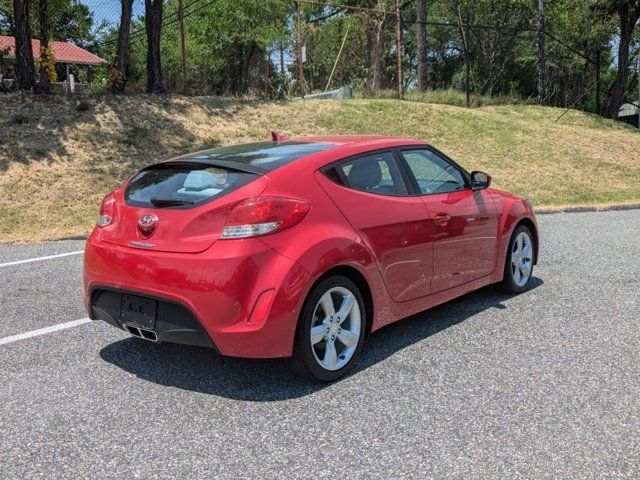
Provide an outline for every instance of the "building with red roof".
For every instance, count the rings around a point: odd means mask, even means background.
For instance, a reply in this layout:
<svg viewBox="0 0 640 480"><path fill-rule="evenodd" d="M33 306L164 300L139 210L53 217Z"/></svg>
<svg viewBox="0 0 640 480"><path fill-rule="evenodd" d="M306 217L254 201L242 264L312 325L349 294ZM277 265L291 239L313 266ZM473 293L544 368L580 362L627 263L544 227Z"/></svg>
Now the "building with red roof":
<svg viewBox="0 0 640 480"><path fill-rule="evenodd" d="M106 62L103 59L77 46L67 42L51 41L49 44L52 50L56 63L84 65L96 65ZM14 37L8 36L0 36L0 50L8 48L9 52L6 58L15 58L15 44ZM36 39L32 39L32 49L34 58L40 58L40 41Z"/></svg>
<svg viewBox="0 0 640 480"><path fill-rule="evenodd" d="M66 77L63 83L53 84L64 88L64 91L74 91L75 86L86 89L90 88L92 67L106 62L105 60L77 46L67 42L51 41L49 45L51 49L57 65L66 65ZM15 58L15 42L14 37L8 36L0 36L0 90L3 88L11 88L12 82L10 64L6 61ZM82 84L75 82L69 83L70 79L70 65L85 67L87 71L86 83ZM40 57L41 49L40 41L36 39L32 39L32 51L35 60Z"/></svg>

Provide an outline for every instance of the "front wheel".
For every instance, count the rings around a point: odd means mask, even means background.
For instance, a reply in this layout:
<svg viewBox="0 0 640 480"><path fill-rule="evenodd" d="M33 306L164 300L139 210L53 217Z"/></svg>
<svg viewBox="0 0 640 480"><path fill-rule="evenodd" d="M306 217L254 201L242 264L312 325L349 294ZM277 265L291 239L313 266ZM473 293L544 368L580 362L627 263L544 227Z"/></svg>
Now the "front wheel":
<svg viewBox="0 0 640 480"><path fill-rule="evenodd" d="M525 290L527 287L532 275L534 259L534 246L531 232L527 226L523 225L519 225L514 231L511 237L507 254L504 273L503 286L506 291L512 293L519 293Z"/></svg>
<svg viewBox="0 0 640 480"><path fill-rule="evenodd" d="M332 381L344 376L352 366L362 346L366 329L366 315L362 295L354 282L344 276L332 276L323 280L314 287L307 299L300 316L291 363L294 369L298 372L322 381Z"/></svg>

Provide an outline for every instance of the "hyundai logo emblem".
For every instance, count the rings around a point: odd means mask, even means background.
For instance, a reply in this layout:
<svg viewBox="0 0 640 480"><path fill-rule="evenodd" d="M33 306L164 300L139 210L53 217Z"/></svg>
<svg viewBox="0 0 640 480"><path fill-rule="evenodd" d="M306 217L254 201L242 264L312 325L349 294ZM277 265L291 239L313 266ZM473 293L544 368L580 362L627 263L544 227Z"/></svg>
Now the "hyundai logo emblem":
<svg viewBox="0 0 640 480"><path fill-rule="evenodd" d="M146 236L150 236L155 230L157 226L158 218L154 215L147 214L139 218L138 223L138 227L142 233Z"/></svg>

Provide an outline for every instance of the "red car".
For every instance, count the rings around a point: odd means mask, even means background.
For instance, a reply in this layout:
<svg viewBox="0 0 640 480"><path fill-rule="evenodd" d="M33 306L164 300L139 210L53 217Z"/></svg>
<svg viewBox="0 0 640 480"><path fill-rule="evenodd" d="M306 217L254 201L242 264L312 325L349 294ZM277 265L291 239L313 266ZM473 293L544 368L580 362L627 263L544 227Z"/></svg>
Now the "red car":
<svg viewBox="0 0 640 480"><path fill-rule="evenodd" d="M102 201L98 223L87 242L84 261L85 303L91 319L101 319L142 339L212 347L224 355L257 358L288 357L298 371L324 381L338 379L353 365L367 334L388 324L490 284L501 282L507 290L517 293L527 288L538 253L538 231L532 207L524 198L489 187L492 178L481 172L470 173L434 147L413 139L361 136L338 136L289 139L274 133L272 141L211 149L152 165L137 173Z"/></svg>

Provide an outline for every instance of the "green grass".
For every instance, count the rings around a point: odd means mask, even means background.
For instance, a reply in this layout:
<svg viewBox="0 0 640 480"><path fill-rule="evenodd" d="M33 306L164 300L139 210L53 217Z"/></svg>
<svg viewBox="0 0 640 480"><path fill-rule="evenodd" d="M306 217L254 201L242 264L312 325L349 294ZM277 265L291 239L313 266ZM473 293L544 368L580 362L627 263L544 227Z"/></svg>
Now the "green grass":
<svg viewBox="0 0 640 480"><path fill-rule="evenodd" d="M101 198L140 167L179 154L211 146L266 139L273 129L289 135L330 134L378 134L420 138L447 152L469 170L484 170L493 176L495 186L531 197L537 206L589 205L640 201L640 134L631 127L577 111L570 111L559 120L562 110L528 105L494 105L471 109L441 104L385 99L357 99L346 101L265 102L211 97L196 97L131 95L118 97L104 96L91 99L89 111L79 111L73 101L61 97L36 101L26 110L19 96L4 96L5 105L0 111L0 214L0 241L26 241L86 233L93 226ZM10 125L7 120L19 110L27 113L27 123Z"/></svg>
<svg viewBox="0 0 640 480"><path fill-rule="evenodd" d="M429 90L424 92L412 90L405 93L404 100L415 102L452 105L453 106L466 107L467 102L465 92L457 89L448 88L444 89ZM534 104L536 99L525 99L514 94L510 95L505 94L493 95L481 95L472 93L469 99L469 103L472 108L486 106L524 104ZM354 98L359 99L389 99L394 100L398 98L398 94L397 90L384 90L380 91L356 90L354 93Z"/></svg>

